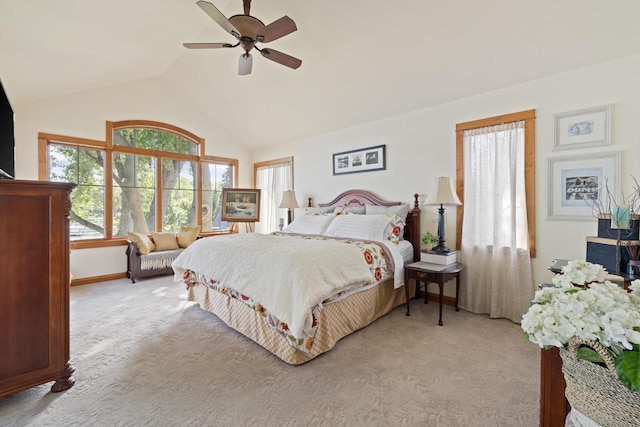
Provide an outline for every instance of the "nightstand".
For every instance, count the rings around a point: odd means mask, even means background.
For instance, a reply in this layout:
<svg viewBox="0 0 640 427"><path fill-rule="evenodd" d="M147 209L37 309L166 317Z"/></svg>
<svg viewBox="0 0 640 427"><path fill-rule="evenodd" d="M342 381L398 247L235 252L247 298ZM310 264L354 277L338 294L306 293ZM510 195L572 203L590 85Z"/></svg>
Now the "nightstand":
<svg viewBox="0 0 640 427"><path fill-rule="evenodd" d="M428 283L437 283L439 286L439 325L443 326L442 317L442 305L444 284L455 278L456 284L455 311L459 311L458 304L460 277L460 273L463 268L462 264L456 263L449 265L441 265L422 262L415 262L411 264L405 265L404 274L407 312L405 316L410 316L410 300L408 283L410 279L416 280L416 289L415 298L418 297L419 286L421 282L425 283L425 303L427 303L427 291L426 287Z"/></svg>

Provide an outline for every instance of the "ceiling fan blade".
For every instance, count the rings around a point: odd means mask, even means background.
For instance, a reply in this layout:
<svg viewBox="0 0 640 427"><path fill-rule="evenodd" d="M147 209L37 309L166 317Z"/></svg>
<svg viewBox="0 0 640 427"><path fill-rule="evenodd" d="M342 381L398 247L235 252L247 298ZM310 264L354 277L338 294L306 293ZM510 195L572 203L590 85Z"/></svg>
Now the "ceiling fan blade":
<svg viewBox="0 0 640 427"><path fill-rule="evenodd" d="M302 62L300 59L296 58L273 49L269 49L265 48L260 51L263 56L268 59L293 69L297 69L301 66Z"/></svg>
<svg viewBox="0 0 640 427"><path fill-rule="evenodd" d="M221 48L228 48L235 47L235 46L228 43L183 43L183 46L190 49L200 49Z"/></svg>
<svg viewBox="0 0 640 427"><path fill-rule="evenodd" d="M219 25L226 31L235 36L235 35L240 36L240 32L236 28L212 3L205 1L201 0L196 2L197 5Z"/></svg>
<svg viewBox="0 0 640 427"><path fill-rule="evenodd" d="M297 30L296 24L292 19L287 16L284 16L261 29L257 35L257 39L262 42L267 43L282 37L291 33Z"/></svg>

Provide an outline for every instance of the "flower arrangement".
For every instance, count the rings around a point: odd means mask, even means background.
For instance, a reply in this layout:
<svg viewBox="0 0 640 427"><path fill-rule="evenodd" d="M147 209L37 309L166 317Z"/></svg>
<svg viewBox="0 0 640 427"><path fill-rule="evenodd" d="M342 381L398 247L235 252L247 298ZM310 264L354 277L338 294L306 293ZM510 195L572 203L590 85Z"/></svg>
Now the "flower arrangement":
<svg viewBox="0 0 640 427"><path fill-rule="evenodd" d="M633 281L628 292L614 283L602 280L604 276L602 266L575 260L563 268L563 274L556 276L553 287L547 287L536 292L533 303L527 312L523 316L521 326L525 334L525 338L543 348L558 347L565 347L572 337L598 341L614 357L617 376L630 391L640 391L640 280ZM578 352L578 357L595 363L605 363L598 353L587 347L581 347ZM583 287L577 287L570 285L589 283Z"/></svg>

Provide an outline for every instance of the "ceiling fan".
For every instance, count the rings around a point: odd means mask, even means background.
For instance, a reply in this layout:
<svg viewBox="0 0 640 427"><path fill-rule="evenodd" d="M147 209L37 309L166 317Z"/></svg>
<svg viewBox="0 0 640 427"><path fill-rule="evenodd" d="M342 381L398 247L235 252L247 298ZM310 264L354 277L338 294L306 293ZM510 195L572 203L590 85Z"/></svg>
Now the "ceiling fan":
<svg viewBox="0 0 640 427"><path fill-rule="evenodd" d="M241 45L245 52L240 56L238 74L243 75L250 74L252 69L252 57L249 52L255 48L263 57L296 70L302 64L301 60L276 50L268 48L257 48L256 43L268 43L291 33L297 30L295 22L286 15L266 26L263 22L250 15L251 0L243 0L244 14L231 16L228 20L211 2L201 0L195 3L226 31L236 38L237 44L223 43L183 43L185 47L191 49L232 48Z"/></svg>

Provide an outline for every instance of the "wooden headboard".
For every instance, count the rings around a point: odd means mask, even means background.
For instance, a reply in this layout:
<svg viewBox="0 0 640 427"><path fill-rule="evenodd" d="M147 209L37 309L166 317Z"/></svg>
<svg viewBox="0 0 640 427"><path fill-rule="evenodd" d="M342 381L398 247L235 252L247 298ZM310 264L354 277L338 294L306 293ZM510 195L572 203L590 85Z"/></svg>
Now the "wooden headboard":
<svg viewBox="0 0 640 427"><path fill-rule="evenodd" d="M403 202L389 201L384 201L367 190L346 190L328 203L317 203L321 207L328 207L363 206L367 204L385 206L390 206L401 205ZM414 204L413 209L410 209L406 219L406 224L403 238L412 243L414 250L414 261L420 261L420 255L421 240L420 231L420 212L418 200L418 194L414 194Z"/></svg>

